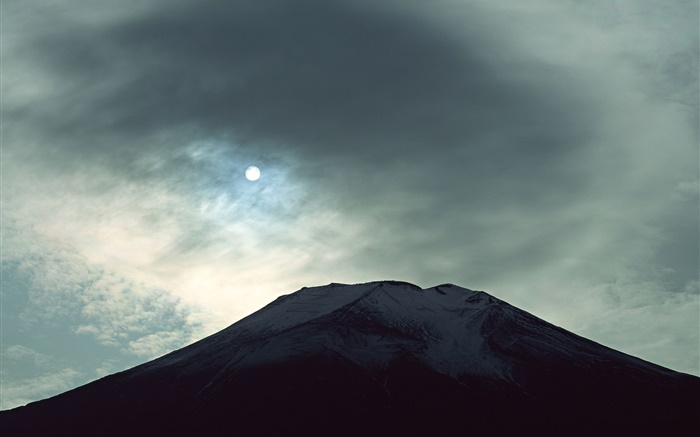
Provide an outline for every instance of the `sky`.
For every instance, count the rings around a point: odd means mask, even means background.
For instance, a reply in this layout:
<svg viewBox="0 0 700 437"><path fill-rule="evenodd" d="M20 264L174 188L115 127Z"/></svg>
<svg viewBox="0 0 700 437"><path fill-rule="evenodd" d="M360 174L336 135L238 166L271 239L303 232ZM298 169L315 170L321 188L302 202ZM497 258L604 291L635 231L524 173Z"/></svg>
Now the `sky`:
<svg viewBox="0 0 700 437"><path fill-rule="evenodd" d="M6 409L41 399L142 363L218 331L283 295L305 286L396 279L427 287L447 283L485 291L557 325L605 345L679 371L700 375L700 180L697 0L431 0L198 0L3 0L1 6L1 253L0 408ZM260 180L249 182L243 173L250 164L261 168Z"/></svg>

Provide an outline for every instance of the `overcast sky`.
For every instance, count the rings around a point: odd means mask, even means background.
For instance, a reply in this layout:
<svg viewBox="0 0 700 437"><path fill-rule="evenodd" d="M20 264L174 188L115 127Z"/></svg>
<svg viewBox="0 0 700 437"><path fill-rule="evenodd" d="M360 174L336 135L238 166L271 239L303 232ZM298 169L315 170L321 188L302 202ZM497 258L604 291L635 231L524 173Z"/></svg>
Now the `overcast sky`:
<svg viewBox="0 0 700 437"><path fill-rule="evenodd" d="M488 292L553 323L604 344L679 371L700 375L698 73L698 2L694 0L379 0L121 0L2 0L2 255L1 408L8 408L45 397L148 360L217 331L275 299L305 286L396 278L426 287L448 282ZM263 176L256 183L245 180L244 169L251 164L260 167Z"/></svg>

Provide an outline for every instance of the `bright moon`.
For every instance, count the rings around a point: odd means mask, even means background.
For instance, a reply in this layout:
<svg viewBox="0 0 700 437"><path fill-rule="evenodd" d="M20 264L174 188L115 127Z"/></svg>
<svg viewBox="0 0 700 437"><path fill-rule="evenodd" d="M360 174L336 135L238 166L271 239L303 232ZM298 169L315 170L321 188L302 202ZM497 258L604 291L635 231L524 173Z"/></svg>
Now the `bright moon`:
<svg viewBox="0 0 700 437"><path fill-rule="evenodd" d="M260 177L261 173L259 168L255 166L249 166L245 171L245 177L250 181L257 181Z"/></svg>

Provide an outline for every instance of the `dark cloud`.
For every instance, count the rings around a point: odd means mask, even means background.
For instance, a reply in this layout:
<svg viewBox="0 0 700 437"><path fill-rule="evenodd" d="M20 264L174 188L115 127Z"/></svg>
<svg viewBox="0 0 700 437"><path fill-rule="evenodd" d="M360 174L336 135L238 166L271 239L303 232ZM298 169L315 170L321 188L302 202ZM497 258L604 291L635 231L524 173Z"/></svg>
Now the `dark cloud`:
<svg viewBox="0 0 700 437"><path fill-rule="evenodd" d="M601 118L609 115L596 87L601 84L573 68L552 65L517 51L514 40L519 34L489 28L489 13L476 5L465 5L464 33L458 38L429 16L420 18L389 1L381 8L366 2L308 1L228 2L212 0L196 3L168 3L137 18L101 26L64 17L36 32L20 49L30 66L38 67L51 77L56 89L38 101L6 108L9 120L18 122L18 136L30 131L48 145L40 151L53 163L63 160L69 169L91 158L114 171L120 163L130 178L172 176L195 192L222 182L221 173L181 152L192 140L234 138L238 144L267 153L291 154L324 179L338 180L341 187L350 188L346 200L359 206L398 189L410 191L433 208L486 208L506 202L519 208L558 208L590 187L591 164L582 169L577 164L601 135ZM599 157L595 170L605 183L614 183L615 172L623 172L628 151L619 149ZM157 171L138 165L144 153L154 150L169 154ZM421 211L407 220L420 220Z"/></svg>
<svg viewBox="0 0 700 437"><path fill-rule="evenodd" d="M399 155L432 156L434 151L464 151L461 161L475 171L491 172L509 167L510 172L524 172L522 160L542 170L548 168L551 160L585 143L596 117L595 106L573 73L532 61L506 65L505 59L511 59L506 37L486 32L478 22L484 13L475 8L469 37L458 41L436 26L396 12L345 2L211 2L170 6L134 21L97 29L83 24L56 26L38 35L28 49L42 68L48 70L65 91L45 104L51 114L42 125L52 139L69 138L73 146L90 150L114 147L113 140L132 139L119 145L119 154L154 146L137 140L157 132L190 128L194 135L214 136L232 133L249 141L271 141L308 156L378 160L396 159ZM516 141L501 142L488 150L475 144L492 131ZM81 134L102 139L88 144L74 139ZM503 70L507 68L518 69L517 75Z"/></svg>
<svg viewBox="0 0 700 437"><path fill-rule="evenodd" d="M554 243L590 224L591 213L584 210L600 197L631 199L630 184L639 183L634 154L646 155L647 151L605 142L635 140L619 133L627 128L609 127L609 117L619 117L605 93L622 80L614 74L554 63L522 50L517 29L494 28L493 12L476 3L461 5L461 33L457 35L435 15L387 1L380 6L368 2L316 1L228 2L166 3L144 14L104 26L65 17L36 32L21 49L29 65L38 66L59 86L41 100L9 108L10 120L18 120L20 134L31 130L51 147L43 148L55 169L61 160L70 170L89 161L130 180L167 180L171 189L200 198L221 196L223 186L235 186L228 174L245 164L241 156L296 162L297 179L306 181L316 197L334 198L346 213L382 218L429 246L486 247L481 239L526 233L543 235L505 252L496 249L494 257L527 269L539 261L559 256ZM679 180L648 172L641 182L643 193L659 202ZM176 251L208 246L216 225L201 222L177 243ZM218 162L193 156L188 148L194 141L219 141ZM597 9L598 15L613 19L604 26L619 24L621 12ZM589 63L600 70L611 57L603 52ZM688 74L665 82L688 88ZM156 167L143 159L150 153L160 157ZM642 114L620 123L642 123L646 116ZM665 165L678 165L685 155L665 161ZM297 216L294 207L276 211ZM506 215L500 226L493 223Z"/></svg>
<svg viewBox="0 0 700 437"><path fill-rule="evenodd" d="M305 163L299 175L331 189L350 210L392 201L396 189L414 193L405 206L418 211L404 220L415 223L436 219L430 212L435 208L451 214L509 203L526 208L556 207L582 190L587 176L570 164L589 146L600 116L599 103L589 97L591 86L572 69L557 68L516 53L508 35L495 32L482 23L488 14L476 6L470 6L465 35L458 39L435 23L404 12L397 6L382 9L363 2L211 2L169 5L137 19L102 27L68 21L39 32L27 49L33 62L49 73L62 90L36 105L39 110L24 121L33 127L42 126L43 142L51 142L51 162L69 160L68 169L89 159L128 174L131 179L154 177L175 179L184 189L198 193L221 182L222 173L182 153L182 147L195 139L233 137L246 149L257 149L259 155L285 154ZM138 159L150 151L166 154L165 163L156 170L140 167Z"/></svg>

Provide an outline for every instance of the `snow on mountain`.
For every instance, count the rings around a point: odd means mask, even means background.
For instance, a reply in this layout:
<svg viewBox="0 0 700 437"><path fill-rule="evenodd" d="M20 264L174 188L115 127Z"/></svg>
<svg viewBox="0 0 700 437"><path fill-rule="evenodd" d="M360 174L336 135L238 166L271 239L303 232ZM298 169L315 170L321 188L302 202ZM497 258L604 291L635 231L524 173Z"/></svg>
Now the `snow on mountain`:
<svg viewBox="0 0 700 437"><path fill-rule="evenodd" d="M506 376L506 364L487 352L482 333L483 324L488 321L494 305L506 304L482 292L477 292L448 284L424 290L411 284L393 281L357 285L332 284L321 287L305 288L293 294L281 297L260 311L191 347L173 353L142 367L143 372L166 366L191 365L193 357L226 356L226 362L197 360L195 366L253 366L265 362L280 361L291 357L330 350L369 368L385 367L398 353L410 353L442 373L454 376L464 372Z"/></svg>
<svg viewBox="0 0 700 437"><path fill-rule="evenodd" d="M329 350L369 368L385 367L397 354L408 353L439 372L454 377L464 373L511 379L516 360L509 356L523 349L548 355L553 349L585 366L620 358L644 369L658 370L663 368L601 346L545 322L482 291L475 291L450 284L445 284L426 289L395 280L356 285L332 284L325 286L304 288L293 294L282 296L261 310L193 346L175 352L142 367L146 371L183 362L196 366L254 366L261 363L279 361L292 357ZM226 356L226 364L218 361L203 362L193 357L213 357Z"/></svg>

